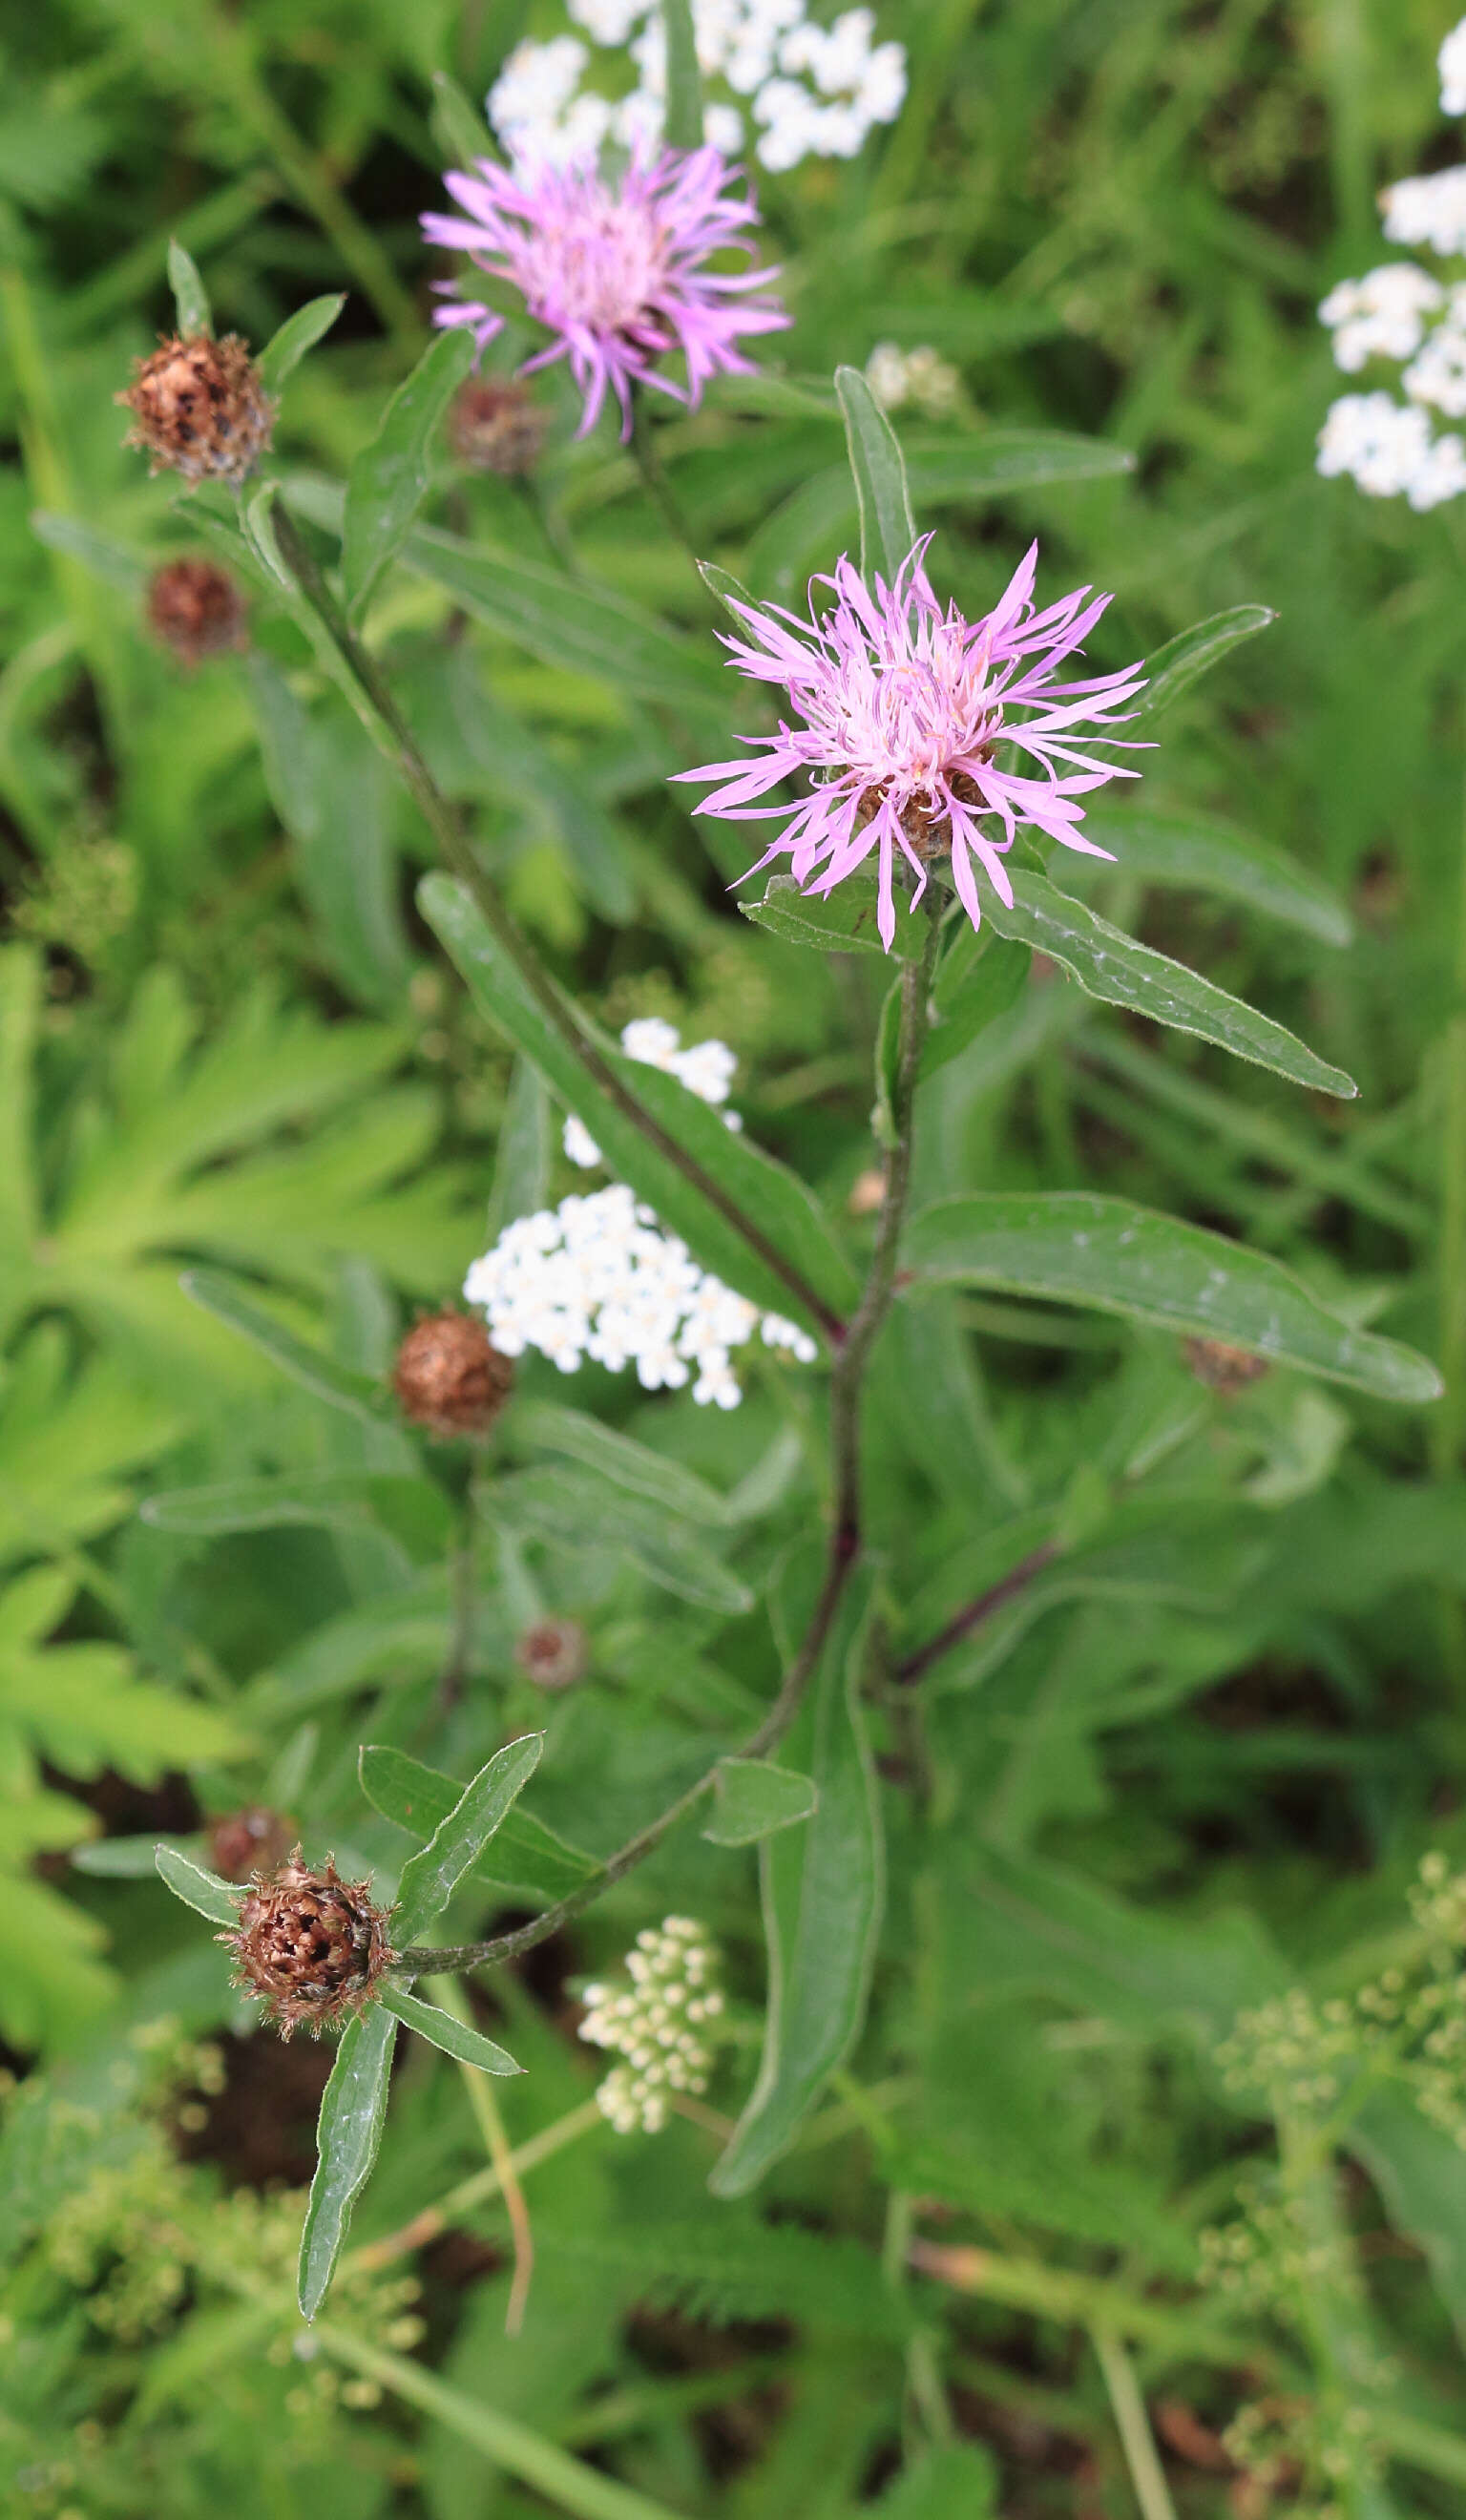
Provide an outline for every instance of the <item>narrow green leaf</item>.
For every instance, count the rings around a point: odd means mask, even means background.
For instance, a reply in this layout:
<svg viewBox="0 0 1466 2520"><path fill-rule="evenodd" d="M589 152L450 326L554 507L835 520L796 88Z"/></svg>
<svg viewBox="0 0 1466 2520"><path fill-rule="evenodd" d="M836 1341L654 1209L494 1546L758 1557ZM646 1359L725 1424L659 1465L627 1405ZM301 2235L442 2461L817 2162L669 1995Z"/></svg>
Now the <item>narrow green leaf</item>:
<svg viewBox="0 0 1466 2520"><path fill-rule="evenodd" d="M269 393L276 395L297 365L335 324L346 302L345 292L321 295L301 306L278 329L260 354L257 364L262 382Z"/></svg>
<svg viewBox="0 0 1466 2520"><path fill-rule="evenodd" d="M616 1176L630 1185L669 1230L684 1238L702 1265L765 1309L799 1319L802 1310L784 1283L668 1156L660 1151L604 1095L551 1025L461 885L435 874L418 891L422 914L463 974L481 1012L535 1063L554 1092L580 1117ZM859 1294L852 1272L807 1187L742 1134L730 1131L716 1112L673 1077L602 1044L603 1056L665 1131L718 1181L761 1233L803 1276L822 1301L842 1313Z"/></svg>
<svg viewBox="0 0 1466 2520"><path fill-rule="evenodd" d="M445 163L469 171L479 159L497 161L498 154L485 121L460 83L444 70L434 70L432 78L433 100L430 114L431 129Z"/></svg>
<svg viewBox="0 0 1466 2520"><path fill-rule="evenodd" d="M1211 1042L1243 1059L1270 1068L1304 1087L1352 1099L1358 1090L1348 1074L1321 1059L1285 1028L1190 969L1139 943L1033 871L1018 867L1013 874L1014 902L1008 907L989 888L984 911L1000 936L1031 946L1064 966L1088 995Z"/></svg>
<svg viewBox="0 0 1466 2520"><path fill-rule="evenodd" d="M174 297L179 335L186 338L211 334L211 310L202 279L191 254L176 238L170 240L167 250L167 276Z"/></svg>
<svg viewBox="0 0 1466 2520"><path fill-rule="evenodd" d="M845 420L850 468L855 481L861 519L861 573L868 580L879 572L890 584L916 541L903 455L892 426L875 401L864 374L849 365L836 369L835 383Z"/></svg>
<svg viewBox="0 0 1466 2520"><path fill-rule="evenodd" d="M402 556L404 564L440 587L474 616L557 670L582 673L645 698L685 707L727 710L721 661L622 597L483 542L469 543L436 528L419 527L409 534Z"/></svg>
<svg viewBox="0 0 1466 2520"><path fill-rule="evenodd" d="M497 1145L495 1170L486 1222L486 1246L491 1247L509 1224L544 1208L548 1197L552 1152L552 1112L543 1078L529 1059L515 1058Z"/></svg>
<svg viewBox="0 0 1466 2520"><path fill-rule="evenodd" d="M512 1529L571 1551L609 1551L626 1558L652 1582L684 1598L730 1618L742 1615L752 1606L753 1597L745 1583L728 1569L700 1538L671 1519L665 1505L652 1505L634 1495L617 1493L603 1478L562 1464L544 1464L497 1481L492 1494L493 1517Z"/></svg>
<svg viewBox="0 0 1466 2520"><path fill-rule="evenodd" d="M685 1465L631 1439L589 1414L549 1403L528 1403L515 1411L515 1437L533 1447L566 1455L606 1479L620 1493L644 1497L677 1516L714 1527L726 1527L731 1520L726 1498Z"/></svg>
<svg viewBox="0 0 1466 2520"><path fill-rule="evenodd" d="M372 1424L393 1416L391 1405L379 1384L301 1341L249 1299L232 1281L211 1270L199 1269L186 1272L179 1281L184 1292L206 1311L257 1347L282 1371L327 1403Z"/></svg>
<svg viewBox="0 0 1466 2520"><path fill-rule="evenodd" d="M323 943L340 978L356 998L384 1012L399 1005L410 974L411 961L398 907L399 868L394 830L395 795L385 762L356 722L336 709L307 711L273 661L255 651L246 658L246 672L270 797L295 847L298 878Z"/></svg>
<svg viewBox="0 0 1466 2520"><path fill-rule="evenodd" d="M1152 883L1180 886L1210 893L1281 922L1339 948L1350 944L1355 928L1347 908L1319 878L1269 846L1219 820L1189 813L1178 816L1121 812L1089 812L1085 823L1086 834L1114 852L1123 872ZM1096 862L1076 858L1066 862L1066 877L1073 880L1088 871L1100 872Z"/></svg>
<svg viewBox="0 0 1466 2520"><path fill-rule="evenodd" d="M412 1491L422 1489L427 1503L420 1518L424 1539L435 1533L448 1537L447 1511L421 1480L368 1471L299 1471L161 1492L147 1499L139 1508L141 1519L154 1528L178 1534L202 1537L294 1526L325 1525L359 1529L403 1507Z"/></svg>
<svg viewBox="0 0 1466 2520"><path fill-rule="evenodd" d="M235 1926L242 1893L169 1844L159 1841L155 1845L154 1862L157 1874L179 1899L217 1925Z"/></svg>
<svg viewBox="0 0 1466 2520"><path fill-rule="evenodd" d="M150 1878L157 1871L156 1855L160 1844L188 1858L190 1847L202 1845L199 1837L189 1841L160 1841L151 1834L106 1837L86 1841L68 1851L71 1868L96 1878Z"/></svg>
<svg viewBox="0 0 1466 2520"><path fill-rule="evenodd" d="M474 1877L552 1903L573 1892L600 1869L597 1860L567 1843L541 1822L517 1806L508 1811L491 1840L482 1849L473 1866ZM464 1789L455 1781L393 1746L365 1744L359 1754L359 1778L368 1800L387 1820L425 1841L458 1806Z"/></svg>
<svg viewBox="0 0 1466 2520"><path fill-rule="evenodd" d="M792 874L777 873L771 876L761 902L739 901L738 908L751 922L781 939L825 952L861 951L886 957L877 928L877 892L875 884L852 876L825 897L803 891ZM899 960L919 961L924 941L924 927L920 921L898 915L891 953Z"/></svg>
<svg viewBox="0 0 1466 2520"><path fill-rule="evenodd" d="M992 944L970 961L964 951L959 965L950 950L939 973L933 997L933 1020L923 1048L918 1076L923 1081L963 1052L983 1029L1008 1012L1021 997L1032 960L1025 948Z"/></svg>
<svg viewBox="0 0 1466 2520"><path fill-rule="evenodd" d="M1422 1403L1438 1398L1443 1386L1435 1365L1403 1344L1352 1328L1332 1315L1280 1262L1201 1228L1120 1200L1076 1192L1043 1194L974 1193L939 1200L912 1220L904 1256L908 1282L975 1285L1119 1314L1156 1328L1212 1337L1399 1403Z"/></svg>
<svg viewBox="0 0 1466 2520"><path fill-rule="evenodd" d="M1059 431L987 428L934 437L912 433L905 447L905 463L913 497L948 505L1063 482L1117 476L1133 471L1135 459L1132 451L1095 438Z"/></svg>
<svg viewBox="0 0 1466 2520"><path fill-rule="evenodd" d="M457 2021L450 2013L389 1984L380 1998L382 2008L455 2060L495 2076L511 2076L524 2071L507 2051L474 2029Z"/></svg>
<svg viewBox="0 0 1466 2520"><path fill-rule="evenodd" d="M733 612L734 620L739 618L734 608L738 605L753 609L754 600L743 583L725 568L715 563L698 561L698 571L709 591L717 601Z"/></svg>
<svg viewBox="0 0 1466 2520"><path fill-rule="evenodd" d="M402 546L429 484L432 454L443 411L472 365L474 349L470 332L457 326L439 333L418 365L389 401L375 439L354 459L348 475L342 539L342 578L349 612L360 617L378 576Z"/></svg>
<svg viewBox="0 0 1466 2520"><path fill-rule="evenodd" d="M787 2146L829 2077L851 2052L864 2019L883 1900L884 1872L879 1805L859 1689L873 1595L870 1575L857 1571L848 1585L803 1708L783 1746L816 1786L819 1806L805 1827L779 1830L761 1845L760 1864L769 1966L769 2002L763 2051L755 2085L735 2130L709 2182L715 2193L728 2197L749 2191ZM800 1588L812 1598L816 1578Z"/></svg>
<svg viewBox="0 0 1466 2520"><path fill-rule="evenodd" d="M868 2509L868 2520L991 2520L999 2510L999 2474L991 2453L979 2444L955 2442L933 2448L901 2472Z"/></svg>
<svg viewBox="0 0 1466 2520"><path fill-rule="evenodd" d="M666 60L665 142L671 148L689 152L703 146L703 109L692 12L689 0L661 0Z"/></svg>
<svg viewBox="0 0 1466 2520"><path fill-rule="evenodd" d="M701 1834L710 1841L723 1847L743 1847L810 1818L818 1808L819 1794L814 1778L765 1761L725 1759L716 1768L714 1816Z"/></svg>
<svg viewBox="0 0 1466 2520"><path fill-rule="evenodd" d="M31 530L44 545L76 561L96 577L135 602L141 597L150 573L148 559L117 538L97 529L72 517L39 509L30 516Z"/></svg>
<svg viewBox="0 0 1466 2520"><path fill-rule="evenodd" d="M439 1824L425 1847L403 1867L392 1920L392 1934L399 1949L413 1942L449 1901L462 1875L474 1867L539 1761L546 1736L537 1732L509 1743L485 1763Z"/></svg>
<svg viewBox="0 0 1466 2520"><path fill-rule="evenodd" d="M323 2097L317 2129L318 2164L312 2182L301 2237L297 2277L297 2300L303 2318L312 2319L323 2302L347 2233L353 2205L375 2163L384 2123L396 2018L382 2003L376 2003L347 2022Z"/></svg>
<svg viewBox="0 0 1466 2520"><path fill-rule="evenodd" d="M1132 714L1137 718L1151 718L1177 699L1191 684L1220 661L1233 648L1266 629L1278 617L1274 609L1261 605L1243 605L1222 612L1186 630L1155 652L1147 661L1147 686L1134 703Z"/></svg>
<svg viewBox="0 0 1466 2520"><path fill-rule="evenodd" d="M617 925L627 925L636 912L638 893L635 867L618 821L601 801L593 781L548 746L543 734L508 708L488 684L468 644L464 644L452 655L444 674L458 730L468 752L487 772L494 800L520 809L532 829L547 825L554 833L572 883L599 914Z"/></svg>

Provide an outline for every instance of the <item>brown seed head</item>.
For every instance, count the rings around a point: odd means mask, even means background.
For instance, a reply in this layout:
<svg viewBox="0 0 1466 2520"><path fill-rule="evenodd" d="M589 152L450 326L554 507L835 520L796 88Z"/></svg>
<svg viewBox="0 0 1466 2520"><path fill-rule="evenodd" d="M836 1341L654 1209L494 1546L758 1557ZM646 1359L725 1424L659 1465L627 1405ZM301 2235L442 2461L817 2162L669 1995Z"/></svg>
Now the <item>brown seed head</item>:
<svg viewBox="0 0 1466 2520"><path fill-rule="evenodd" d="M550 414L521 383L512 380L471 379L461 387L449 413L449 439L454 456L469 469L510 476L530 472L540 457L550 426Z"/></svg>
<svg viewBox="0 0 1466 2520"><path fill-rule="evenodd" d="M590 1646L585 1630L573 1620L551 1617L538 1622L522 1634L514 1646L514 1659L521 1672L536 1686L554 1692L571 1688L584 1678L589 1665Z"/></svg>
<svg viewBox="0 0 1466 2520"><path fill-rule="evenodd" d="M406 1417L442 1439L486 1434L500 1415L513 1385L513 1365L496 1350L479 1321L451 1310L421 1319L401 1341L393 1372L393 1388Z"/></svg>
<svg viewBox="0 0 1466 2520"><path fill-rule="evenodd" d="M175 469L190 484L210 477L242 483L270 443L276 405L264 390L244 341L235 335L218 339L202 335L167 338L150 357L137 363L133 384L113 398L132 411L135 420L124 443L145 448L153 458L151 470Z"/></svg>
<svg viewBox="0 0 1466 2520"><path fill-rule="evenodd" d="M208 1831L208 1861L213 1871L226 1880L244 1883L254 1871L272 1868L282 1864L295 1847L298 1833L293 1823L279 1813L265 1806L248 1806L213 1821Z"/></svg>
<svg viewBox="0 0 1466 2520"><path fill-rule="evenodd" d="M1189 1336L1182 1342L1182 1352L1187 1365L1196 1378L1224 1397L1231 1397L1267 1374L1270 1369L1266 1359L1227 1343L1201 1336Z"/></svg>
<svg viewBox="0 0 1466 2520"><path fill-rule="evenodd" d="M248 609L235 581L217 564L202 559L184 558L167 562L154 572L147 594L147 615L152 632L188 667L244 645Z"/></svg>
<svg viewBox="0 0 1466 2520"><path fill-rule="evenodd" d="M315 2034L346 2013L359 2012L371 1999L395 1955L388 1940L388 1916L369 1899L370 1882L344 1883L330 1859L319 1872L304 1865L298 1845L286 1862L272 1869L256 1871L241 1908L237 1928L217 1937L234 1954L237 1983L248 1994L265 2002L287 2041L302 2022Z"/></svg>

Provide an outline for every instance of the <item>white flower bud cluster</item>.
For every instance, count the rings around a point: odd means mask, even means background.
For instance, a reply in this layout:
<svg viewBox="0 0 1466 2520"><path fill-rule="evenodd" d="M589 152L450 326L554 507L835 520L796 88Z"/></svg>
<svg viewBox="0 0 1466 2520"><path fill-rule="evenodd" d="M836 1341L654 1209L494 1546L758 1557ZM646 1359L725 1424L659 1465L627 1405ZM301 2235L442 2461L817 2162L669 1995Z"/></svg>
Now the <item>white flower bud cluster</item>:
<svg viewBox="0 0 1466 2520"><path fill-rule="evenodd" d="M911 405L929 420L951 418L962 405L962 384L958 371L931 345L922 345L906 352L889 340L876 344L866 362L865 374L874 401L889 413Z"/></svg>
<svg viewBox="0 0 1466 2520"><path fill-rule="evenodd" d="M594 1984L583 1989L587 2011L579 2037L625 2058L600 2085L596 2098L617 2133L659 2132L665 2125L673 2093L703 2093L712 2063L709 2026L724 2010L724 1997L716 1981L717 1954L703 1927L693 1919L670 1914L658 1929L642 1930L626 1959L627 1987Z"/></svg>
<svg viewBox="0 0 1466 2520"><path fill-rule="evenodd" d="M713 1038L682 1050L677 1029L659 1017L647 1017L628 1022L621 1035L622 1048L632 1058L674 1074L687 1088L712 1106L725 1104L736 1065L736 1055L725 1044ZM566 1156L581 1168L592 1168L603 1160L584 1124L572 1113L564 1124L563 1147ZM725 1110L724 1123L734 1132L742 1129L741 1115Z"/></svg>
<svg viewBox="0 0 1466 2520"><path fill-rule="evenodd" d="M852 158L874 125L895 121L907 92L906 52L899 42L874 43L875 12L865 5L845 10L827 28L806 17L806 0L693 0L693 22L701 79L721 89L705 107L704 139L732 158L745 146L747 112L756 128L756 156L771 169L787 170L809 156ZM638 84L616 100L582 84L592 59L589 47L572 34L523 41L511 53L487 99L488 118L512 158L522 163L585 163L606 143L626 149L659 141L665 119L665 45L658 0L567 0L567 14L598 48L628 49Z"/></svg>
<svg viewBox="0 0 1466 2520"><path fill-rule="evenodd" d="M1316 470L1325 477L1350 476L1366 495L1382 497L1405 496L1413 509L1421 514L1466 491L1466 444L1453 432L1433 438L1426 413L1416 405L1399 405L1383 389L1368 394L1344 396L1331 405L1317 442Z"/></svg>
<svg viewBox="0 0 1466 2520"><path fill-rule="evenodd" d="M1441 111L1449 115L1458 116L1466 113L1466 20L1462 20L1444 39L1438 51L1438 68L1441 85Z"/></svg>

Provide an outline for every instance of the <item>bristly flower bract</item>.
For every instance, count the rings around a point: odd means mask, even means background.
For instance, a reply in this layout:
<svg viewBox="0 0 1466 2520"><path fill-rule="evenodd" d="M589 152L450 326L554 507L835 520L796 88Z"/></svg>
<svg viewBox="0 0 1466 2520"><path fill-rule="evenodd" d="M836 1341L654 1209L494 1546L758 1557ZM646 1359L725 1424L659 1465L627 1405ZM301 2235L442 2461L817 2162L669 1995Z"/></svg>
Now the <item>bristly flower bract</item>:
<svg viewBox="0 0 1466 2520"><path fill-rule="evenodd" d="M133 383L113 398L133 413L133 425L123 443L144 448L152 457L151 471L174 470L190 484L212 477L238 487L253 472L261 454L270 446L276 407L243 339L233 335L216 339L207 334L166 338L151 356L137 362Z"/></svg>
<svg viewBox="0 0 1466 2520"><path fill-rule="evenodd" d="M1076 745L1076 736L1110 744L1122 740L1105 733L1144 685L1138 666L1063 684L1053 678L1098 621L1110 599L1081 588L1041 612L1032 604L1038 546L1032 546L994 609L972 624L935 596L925 569L926 536L910 553L889 586L877 575L868 586L845 557L830 577L814 580L835 597L825 611L803 620L779 607L732 606L750 635L724 639L740 673L783 688L799 722L747 741L762 758L722 762L677 775L686 780L724 781L696 809L733 820L780 819L785 827L751 873L787 854L801 888L824 896L874 854L878 870L878 926L888 952L895 933L894 869L903 858L919 900L933 861L949 858L955 890L975 928L981 921L977 867L1006 904L1013 896L1002 859L1025 824L1074 851L1110 856L1079 831L1084 812L1076 797L1133 771ZM787 778L804 777L809 791L794 805L754 803ZM1030 755L1039 775L1010 766L1013 750Z"/></svg>
<svg viewBox="0 0 1466 2520"><path fill-rule="evenodd" d="M287 2041L302 2023L317 2037L322 2029L363 2009L374 1998L396 1956L389 1941L389 1916L370 1900L370 1882L344 1883L331 1859L319 1870L305 1865L298 1846L283 1865L253 1873L235 1927L217 1937L234 1956L236 1982L245 1994L264 2002Z"/></svg>
<svg viewBox="0 0 1466 2520"><path fill-rule="evenodd" d="M777 276L772 269L729 273L708 268L710 257L730 248L750 252L744 232L758 223L752 197L732 189L736 174L714 148L638 155L614 184L589 166L503 168L481 158L470 172L450 171L444 183L466 216L426 213L422 222L429 242L467 253L473 266L518 291L530 316L555 338L525 363L525 374L564 357L585 402L579 434L593 428L608 390L615 395L630 435L633 387L648 385L695 408L711 376L752 371L738 338L781 329L789 320L776 300L754 293ZM439 326L470 326L479 349L502 329L504 317L452 282L436 284L450 301L436 311ZM685 385L662 373L663 361L679 352L687 363Z"/></svg>

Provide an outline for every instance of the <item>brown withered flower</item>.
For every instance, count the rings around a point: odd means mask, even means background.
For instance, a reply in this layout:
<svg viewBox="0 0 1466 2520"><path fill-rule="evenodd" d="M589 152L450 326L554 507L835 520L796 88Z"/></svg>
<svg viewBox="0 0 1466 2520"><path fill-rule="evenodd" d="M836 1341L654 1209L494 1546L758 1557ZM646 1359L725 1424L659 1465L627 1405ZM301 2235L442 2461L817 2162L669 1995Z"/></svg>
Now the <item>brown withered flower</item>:
<svg viewBox="0 0 1466 2520"><path fill-rule="evenodd" d="M389 1915L370 1901L370 1882L343 1883L330 1859L320 1870L304 1865L298 1845L283 1865L254 1872L235 1928L217 1937L234 1955L236 1982L246 1994L263 2002L287 2041L302 2023L317 2037L323 2028L367 2006L395 1957L388 1938Z"/></svg>
<svg viewBox="0 0 1466 2520"><path fill-rule="evenodd" d="M133 383L113 398L134 413L133 426L123 443L147 449L153 459L151 471L174 470L192 484L208 477L238 484L247 477L270 443L276 405L263 386L244 341L234 334L219 339L200 334L168 337L150 357L137 362Z"/></svg>
<svg viewBox="0 0 1466 2520"><path fill-rule="evenodd" d="M212 562L198 558L179 558L156 568L149 583L146 613L151 630L190 669L207 658L243 647L248 610L240 589L228 573Z"/></svg>
<svg viewBox="0 0 1466 2520"><path fill-rule="evenodd" d="M550 412L516 380L471 379L461 387L450 410L448 428L451 451L465 467L509 477L530 472L542 453L550 425Z"/></svg>
<svg viewBox="0 0 1466 2520"><path fill-rule="evenodd" d="M549 1616L535 1623L518 1638L514 1649L514 1661L521 1672L536 1686L552 1692L569 1688L585 1678L590 1656L589 1639L578 1621Z"/></svg>
<svg viewBox="0 0 1466 2520"><path fill-rule="evenodd" d="M1187 1366L1196 1378L1222 1396L1230 1398L1267 1374L1270 1369L1266 1360L1235 1345L1202 1336L1188 1336L1182 1343L1182 1353Z"/></svg>
<svg viewBox="0 0 1466 2520"><path fill-rule="evenodd" d="M393 1388L405 1416L436 1437L450 1439L488 1433L510 1396L513 1381L513 1365L494 1347L482 1323L449 1308L419 1320L400 1342L392 1376Z"/></svg>
<svg viewBox="0 0 1466 2520"><path fill-rule="evenodd" d="M209 1868L224 1880L243 1883L254 1872L276 1868L289 1856L297 1841L296 1825L281 1814L266 1806L250 1805L221 1817L210 1823L207 1842Z"/></svg>

